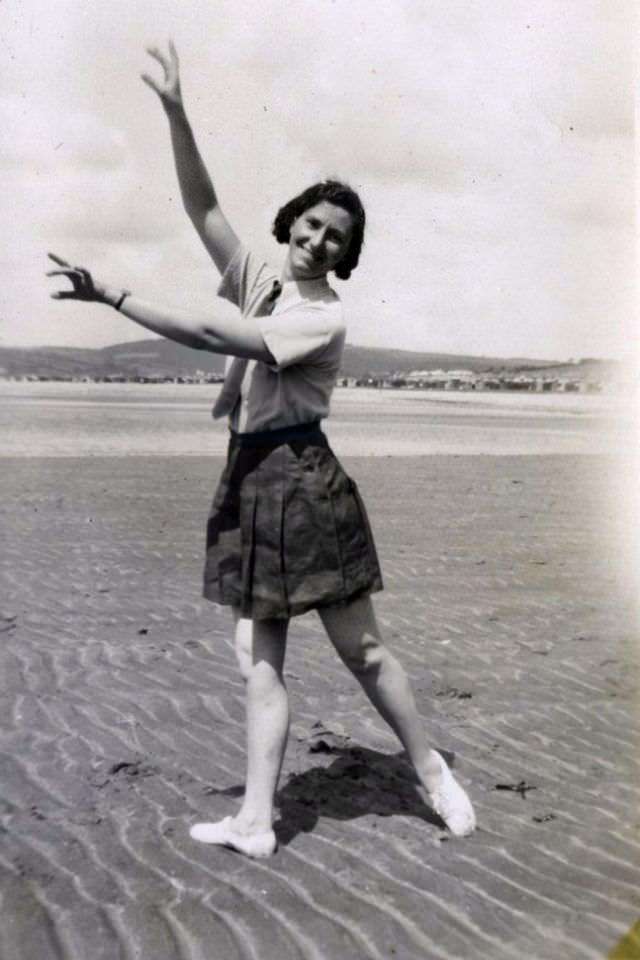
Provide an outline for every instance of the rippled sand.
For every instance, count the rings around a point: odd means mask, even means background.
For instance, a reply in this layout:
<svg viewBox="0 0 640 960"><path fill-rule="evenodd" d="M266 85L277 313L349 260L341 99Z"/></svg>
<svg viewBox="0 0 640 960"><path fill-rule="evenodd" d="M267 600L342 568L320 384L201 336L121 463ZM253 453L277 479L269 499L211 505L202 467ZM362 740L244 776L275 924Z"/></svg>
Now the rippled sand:
<svg viewBox="0 0 640 960"><path fill-rule="evenodd" d="M455 756L457 774L473 794L481 829L465 841L450 840L424 805L397 743L365 703L358 688L331 652L313 614L292 623L287 671L294 723L279 792L278 854L257 863L189 840L190 823L231 814L242 791L244 759L243 692L228 645L229 616L199 599L203 524L219 459L155 457L4 458L0 478L3 548L0 554L2 661L0 956L9 960L130 960L328 960L466 958L554 960L601 960L637 918L640 908L639 763L640 729L632 508L619 461L602 456L474 456L346 459L367 500L387 582L376 603L388 639L410 674L432 743Z"/></svg>

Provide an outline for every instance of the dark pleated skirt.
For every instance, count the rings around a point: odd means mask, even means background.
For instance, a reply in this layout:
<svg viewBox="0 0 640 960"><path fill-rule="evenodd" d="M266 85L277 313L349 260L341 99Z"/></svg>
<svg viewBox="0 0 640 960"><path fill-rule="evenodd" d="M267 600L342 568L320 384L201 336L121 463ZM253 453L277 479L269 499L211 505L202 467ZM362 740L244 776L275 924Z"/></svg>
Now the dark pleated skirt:
<svg viewBox="0 0 640 960"><path fill-rule="evenodd" d="M354 481L345 474L317 423L257 434L232 434L226 465L214 497L208 522L203 595L213 602L239 607L243 616L254 619L287 618L324 606L342 605L383 588L377 554L364 506Z"/></svg>

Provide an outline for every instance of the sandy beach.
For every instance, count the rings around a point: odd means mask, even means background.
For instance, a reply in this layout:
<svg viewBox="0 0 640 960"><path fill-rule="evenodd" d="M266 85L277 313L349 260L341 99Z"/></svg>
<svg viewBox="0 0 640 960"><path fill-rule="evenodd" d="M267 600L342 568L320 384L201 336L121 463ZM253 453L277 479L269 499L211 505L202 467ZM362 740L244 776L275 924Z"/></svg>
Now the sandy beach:
<svg viewBox="0 0 640 960"><path fill-rule="evenodd" d="M449 755L475 802L480 826L474 837L452 840L423 803L401 751L330 649L313 614L292 622L286 671L294 721L279 792L279 851L270 861L253 861L189 840L191 822L225 816L234 810L244 777L243 693L228 645L230 615L199 598L203 526L219 457L31 457L2 459L2 779L2 899L0 955L4 960L134 960L328 960L466 958L577 960L605 958L640 915L640 718L629 499L619 487L620 462L609 456L446 456L345 458L366 498L382 559L386 585L376 604L390 644L408 668L431 741Z"/></svg>

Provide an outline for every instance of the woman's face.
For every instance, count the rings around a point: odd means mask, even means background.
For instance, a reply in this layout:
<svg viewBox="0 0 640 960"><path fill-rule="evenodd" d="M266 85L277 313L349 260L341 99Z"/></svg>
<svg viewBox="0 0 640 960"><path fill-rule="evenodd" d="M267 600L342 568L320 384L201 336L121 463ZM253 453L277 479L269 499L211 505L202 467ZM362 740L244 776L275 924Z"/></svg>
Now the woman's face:
<svg viewBox="0 0 640 960"><path fill-rule="evenodd" d="M290 236L285 278L300 280L321 278L338 265L348 251L353 231L353 217L348 211L327 201L322 201L305 211L295 220L290 229Z"/></svg>

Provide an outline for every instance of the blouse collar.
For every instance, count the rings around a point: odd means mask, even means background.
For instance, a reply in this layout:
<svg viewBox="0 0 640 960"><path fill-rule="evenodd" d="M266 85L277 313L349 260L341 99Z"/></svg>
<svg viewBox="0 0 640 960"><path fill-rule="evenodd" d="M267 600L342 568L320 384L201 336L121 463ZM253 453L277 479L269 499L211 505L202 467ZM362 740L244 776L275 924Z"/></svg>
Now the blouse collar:
<svg viewBox="0 0 640 960"><path fill-rule="evenodd" d="M295 303L306 300L323 300L335 298L335 293L329 285L327 278L323 277L308 279L294 279L285 281L280 284L280 293L276 302L276 307L278 311L285 307L291 306Z"/></svg>

